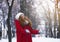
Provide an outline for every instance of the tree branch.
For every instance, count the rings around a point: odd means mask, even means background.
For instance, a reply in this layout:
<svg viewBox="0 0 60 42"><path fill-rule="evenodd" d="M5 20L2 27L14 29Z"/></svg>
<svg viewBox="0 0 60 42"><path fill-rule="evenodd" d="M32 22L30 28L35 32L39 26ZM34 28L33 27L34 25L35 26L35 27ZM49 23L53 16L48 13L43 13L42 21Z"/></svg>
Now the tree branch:
<svg viewBox="0 0 60 42"><path fill-rule="evenodd" d="M12 0L11 4L11 8L13 6L14 0Z"/></svg>
<svg viewBox="0 0 60 42"><path fill-rule="evenodd" d="M9 5L9 4L8 0L6 0L8 7Z"/></svg>

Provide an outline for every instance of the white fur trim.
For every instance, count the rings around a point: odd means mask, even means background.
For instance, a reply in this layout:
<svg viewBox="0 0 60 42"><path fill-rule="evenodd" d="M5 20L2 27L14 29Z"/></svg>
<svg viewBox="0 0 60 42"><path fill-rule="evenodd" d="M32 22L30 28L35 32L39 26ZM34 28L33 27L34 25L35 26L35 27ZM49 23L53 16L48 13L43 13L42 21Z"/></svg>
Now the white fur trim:
<svg viewBox="0 0 60 42"><path fill-rule="evenodd" d="M17 20L20 18L18 17L25 14L23 13L18 13L15 17L16 21Z"/></svg>

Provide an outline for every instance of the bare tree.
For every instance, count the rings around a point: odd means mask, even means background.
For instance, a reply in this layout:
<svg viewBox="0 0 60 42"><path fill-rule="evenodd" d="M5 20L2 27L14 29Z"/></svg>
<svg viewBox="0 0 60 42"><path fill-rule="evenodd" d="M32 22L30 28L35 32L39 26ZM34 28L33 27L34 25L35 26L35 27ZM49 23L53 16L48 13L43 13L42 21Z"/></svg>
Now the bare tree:
<svg viewBox="0 0 60 42"><path fill-rule="evenodd" d="M60 0L56 0L56 10L58 13L58 21L59 25L57 29L58 30L57 37L58 38L60 38Z"/></svg>
<svg viewBox="0 0 60 42"><path fill-rule="evenodd" d="M14 1L14 0L11 1L11 5L10 6L9 0L6 0L8 7L8 15L7 22L8 32L8 36L9 42L13 42L11 40L11 28L10 21L11 13Z"/></svg>
<svg viewBox="0 0 60 42"><path fill-rule="evenodd" d="M51 19L51 11L47 2L47 9L45 9L45 7L43 5L41 5L45 12L45 19L47 19L48 23L46 24L46 27L48 25L48 27L45 28L46 29L46 38L49 31L49 37L53 37L53 33L52 33L52 19ZM47 10L48 9L48 10Z"/></svg>

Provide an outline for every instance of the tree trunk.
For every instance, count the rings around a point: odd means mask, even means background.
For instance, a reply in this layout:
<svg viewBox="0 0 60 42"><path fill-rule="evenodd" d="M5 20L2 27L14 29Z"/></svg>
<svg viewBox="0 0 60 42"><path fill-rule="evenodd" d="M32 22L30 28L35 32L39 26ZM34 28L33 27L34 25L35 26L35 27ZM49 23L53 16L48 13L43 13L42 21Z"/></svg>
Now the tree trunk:
<svg viewBox="0 0 60 42"><path fill-rule="evenodd" d="M8 0L7 0L8 10L8 15L7 22L8 32L8 36L9 42L12 42L12 40L11 36L12 38L11 34L12 36L11 31L11 27L10 22L10 18L12 14L11 13L14 1L15 0L12 0L11 5L10 7L9 3Z"/></svg>
<svg viewBox="0 0 60 42"><path fill-rule="evenodd" d="M49 37L53 37L52 28L52 21L49 15Z"/></svg>
<svg viewBox="0 0 60 42"><path fill-rule="evenodd" d="M8 30L8 36L9 42L11 42L11 28L10 21L11 11L11 7L9 7L8 16L7 22Z"/></svg>
<svg viewBox="0 0 60 42"><path fill-rule="evenodd" d="M20 12L23 12L26 16L26 0L20 0L20 9L21 7Z"/></svg>
<svg viewBox="0 0 60 42"><path fill-rule="evenodd" d="M54 15L54 38L56 38L56 12Z"/></svg>
<svg viewBox="0 0 60 42"><path fill-rule="evenodd" d="M58 29L57 38L60 38L60 14L58 14L59 24Z"/></svg>
<svg viewBox="0 0 60 42"><path fill-rule="evenodd" d="M54 20L54 38L56 38L56 30L57 26L56 28L57 24L57 20L58 8L58 0L55 0L56 4L55 2L55 9Z"/></svg>

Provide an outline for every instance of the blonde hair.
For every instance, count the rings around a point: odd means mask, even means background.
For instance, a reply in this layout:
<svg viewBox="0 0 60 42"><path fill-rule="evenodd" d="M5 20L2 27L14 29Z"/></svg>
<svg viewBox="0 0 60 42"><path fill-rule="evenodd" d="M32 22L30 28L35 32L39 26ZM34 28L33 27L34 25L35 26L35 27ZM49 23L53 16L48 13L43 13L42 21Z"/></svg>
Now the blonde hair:
<svg viewBox="0 0 60 42"><path fill-rule="evenodd" d="M32 22L29 18L25 16L23 20L21 16L20 15L19 20L21 25L24 26L25 19L26 20L30 23L27 24L32 27Z"/></svg>

